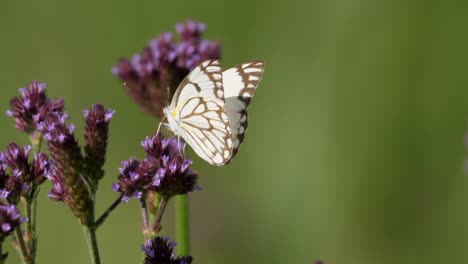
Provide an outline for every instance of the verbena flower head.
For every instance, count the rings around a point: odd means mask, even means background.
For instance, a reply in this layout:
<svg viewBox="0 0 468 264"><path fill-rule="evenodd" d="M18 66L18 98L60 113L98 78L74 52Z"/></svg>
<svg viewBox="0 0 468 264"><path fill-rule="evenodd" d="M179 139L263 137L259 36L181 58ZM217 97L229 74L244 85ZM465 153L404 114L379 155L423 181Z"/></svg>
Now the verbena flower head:
<svg viewBox="0 0 468 264"><path fill-rule="evenodd" d="M147 241L145 245L141 246L145 254L144 264L190 264L193 262L193 258L190 256L175 256L174 250L176 243L171 241L165 237L156 237Z"/></svg>
<svg viewBox="0 0 468 264"><path fill-rule="evenodd" d="M96 104L87 110L83 111L86 122L84 156L82 155L81 148L76 139L74 132L75 127L73 124L67 125L68 116L66 113L54 112L48 114L42 122L38 124L38 128L43 134L53 161L48 169L47 178L51 180L53 187L49 193L49 197L57 201L62 201L71 209L74 214L80 221L84 225L90 224L92 197L96 190L100 179L104 176L104 172L102 168L104 164L107 145L109 123L115 111L109 109L105 109L101 104Z"/></svg>
<svg viewBox="0 0 468 264"><path fill-rule="evenodd" d="M8 145L7 149L0 154L0 198L6 199L11 203L16 204L21 196L29 197L30 191L35 191L34 188L44 182L45 177L49 172L49 160L46 154L40 153L37 154L31 164L28 160L29 154L31 147L29 146L21 147L14 143Z"/></svg>
<svg viewBox="0 0 468 264"><path fill-rule="evenodd" d="M117 76L124 83L128 93L146 113L155 116L163 117L162 109L167 103L167 99L174 93L178 85L187 74L195 67L203 61L209 59L220 59L220 46L218 42L206 40L202 38L202 34L206 29L206 25L190 19L185 22L176 25L177 32L179 33L180 39L178 43L174 41L172 33L168 32L163 33L149 42L149 45L145 47L141 53L134 55L131 59L121 58L118 63L112 70L113 74Z"/></svg>
<svg viewBox="0 0 468 264"><path fill-rule="evenodd" d="M85 118L86 126L84 135L86 143L84 150L86 155L85 160L86 171L88 176L96 181L101 179L104 175L103 164L104 166L107 146L109 123L114 114L115 111L111 109L106 109L100 104L96 104L91 107L91 109L84 110L83 113Z"/></svg>
<svg viewBox="0 0 468 264"><path fill-rule="evenodd" d="M48 115L43 122L38 125L39 130L44 134L50 154L53 159L53 167L47 177L53 182L53 188L48 195L53 199L59 201L63 201L72 211L82 224L87 224L89 215L90 205L92 202L86 184L82 175L83 169L83 159L80 148L74 134L74 125L67 125L66 121L69 115L55 112Z"/></svg>
<svg viewBox="0 0 468 264"><path fill-rule="evenodd" d="M60 99L54 100L49 99L46 95L45 84L37 81L32 81L27 89L25 88L20 88L21 97L16 97L10 100L11 109L7 110L7 115L14 118L17 129L22 132L31 133L36 130L38 124L44 120L45 116L52 112L61 112L63 109L63 100Z"/></svg>
<svg viewBox="0 0 468 264"><path fill-rule="evenodd" d="M11 169L13 173L19 176L23 182L31 182L32 178L31 169L28 159L30 150L31 150L31 146L28 145L22 148L18 144L14 143L10 143L7 148L3 153L5 161Z"/></svg>
<svg viewBox="0 0 468 264"><path fill-rule="evenodd" d="M9 205L1 203L0 204L0 238L3 239L9 235L23 222L27 220L27 219L21 217L19 211L15 205Z"/></svg>
<svg viewBox="0 0 468 264"><path fill-rule="evenodd" d="M119 169L120 173L118 177L119 182L114 184L113 185L113 190L122 193L122 200L127 203L131 197L138 199L142 198L147 192L157 169L157 165L153 160L149 159L145 159L142 161L136 160L138 159L132 157L128 160L122 161L122 167Z"/></svg>
<svg viewBox="0 0 468 264"><path fill-rule="evenodd" d="M142 143L147 155L141 162L133 158L123 162L118 178L119 182L113 185L113 190L122 193L123 201L128 201L130 197L140 198L148 192L151 191L155 192L167 199L175 195L185 194L198 189L197 181L198 177L197 173L188 168L192 162L181 157L180 153L184 145L178 143L176 139L164 139L158 134L150 138L145 139Z"/></svg>
<svg viewBox="0 0 468 264"><path fill-rule="evenodd" d="M150 138L149 137L144 140L142 144L148 156L153 158L158 164L158 168L152 182L150 189L164 197L169 198L175 195L185 194L199 188L197 184L198 176L196 172L189 169L189 165L193 164L191 160L183 159L180 153L184 146L178 142L177 138L163 139L160 134L158 134Z"/></svg>

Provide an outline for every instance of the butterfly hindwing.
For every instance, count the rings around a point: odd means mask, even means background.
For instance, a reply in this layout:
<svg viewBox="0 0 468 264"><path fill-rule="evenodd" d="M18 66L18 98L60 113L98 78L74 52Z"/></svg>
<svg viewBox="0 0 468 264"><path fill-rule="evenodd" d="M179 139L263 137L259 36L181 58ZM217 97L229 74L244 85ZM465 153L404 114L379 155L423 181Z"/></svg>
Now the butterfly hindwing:
<svg viewBox="0 0 468 264"><path fill-rule="evenodd" d="M233 145L232 156L231 158L235 156L244 138L244 135L248 125L248 118L247 108L263 75L264 69L264 63L260 60L251 62L240 64L223 72L223 82L225 101L225 110L228 117L233 139Z"/></svg>
<svg viewBox="0 0 468 264"><path fill-rule="evenodd" d="M181 131L181 135L199 156L211 164L219 165L223 165L229 162L231 156L233 144L232 135L227 114L225 113L223 105L216 101L207 99L203 97L192 97L180 108L179 116Z"/></svg>

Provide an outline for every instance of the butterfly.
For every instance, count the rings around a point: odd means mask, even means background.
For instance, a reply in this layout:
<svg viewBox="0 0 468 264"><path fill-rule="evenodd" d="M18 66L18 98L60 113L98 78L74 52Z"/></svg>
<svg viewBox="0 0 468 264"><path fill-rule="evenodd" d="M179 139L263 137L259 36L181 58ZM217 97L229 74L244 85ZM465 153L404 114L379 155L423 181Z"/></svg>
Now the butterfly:
<svg viewBox="0 0 468 264"><path fill-rule="evenodd" d="M237 153L240 145L244 139L245 132L248 124L247 117L247 108L263 75L264 69L264 61L254 61L240 64L223 72L219 60L209 60L203 62L192 70L182 81L173 96L171 103L163 109L167 122L166 127L175 134L183 138L201 158L211 164L220 166L228 164Z"/></svg>

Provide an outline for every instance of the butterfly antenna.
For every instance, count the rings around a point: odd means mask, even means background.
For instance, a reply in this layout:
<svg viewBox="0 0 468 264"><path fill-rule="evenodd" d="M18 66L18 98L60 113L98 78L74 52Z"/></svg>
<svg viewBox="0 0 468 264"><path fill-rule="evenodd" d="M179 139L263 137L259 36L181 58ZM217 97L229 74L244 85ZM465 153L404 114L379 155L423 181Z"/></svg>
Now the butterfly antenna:
<svg viewBox="0 0 468 264"><path fill-rule="evenodd" d="M166 103L168 106L170 103L170 88L168 85L166 89L167 90L167 94Z"/></svg>

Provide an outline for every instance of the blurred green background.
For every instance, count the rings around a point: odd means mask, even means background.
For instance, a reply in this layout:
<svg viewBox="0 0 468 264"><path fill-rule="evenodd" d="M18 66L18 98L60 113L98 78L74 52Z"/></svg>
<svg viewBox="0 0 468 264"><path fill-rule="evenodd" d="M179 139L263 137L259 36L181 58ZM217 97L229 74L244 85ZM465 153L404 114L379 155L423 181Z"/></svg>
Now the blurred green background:
<svg viewBox="0 0 468 264"><path fill-rule="evenodd" d="M221 168L210 166L192 154L195 169L201 174L202 191L191 194L192 251L196 263L313 263L317 258L333 264L417 263L468 263L468 179L463 170L468 111L468 5L466 1L375 1L371 0L259 1L220 1L210 0L188 1L83 1L21 0L0 3L0 61L1 83L0 112L6 112L10 98L18 94L17 89L36 79L46 82L50 97L63 97L81 140L83 121L81 110L99 102L117 111L111 126L106 178L102 182L98 199L98 212L103 211L118 195L110 190L121 161L133 155L142 156L140 141L155 130L156 124L152 118L143 114L126 95L119 81L109 72L119 57L139 52L148 41L162 31L174 31L174 24L192 17L208 24L207 38L220 40L223 48L223 66L228 67L247 60L262 59L266 61L266 73L249 111L250 127L240 153L229 166ZM47 183L40 194L38 263L90 263L81 228L64 205L49 200L46 195L51 186ZM140 263L142 238L140 234L138 204L132 201L117 209L98 233L103 263ZM26 136L16 132L11 119L2 114L0 118L0 145L3 149L11 141L27 144ZM165 234L174 237L172 207L165 216ZM8 263L20 263L16 253L11 248Z"/></svg>

